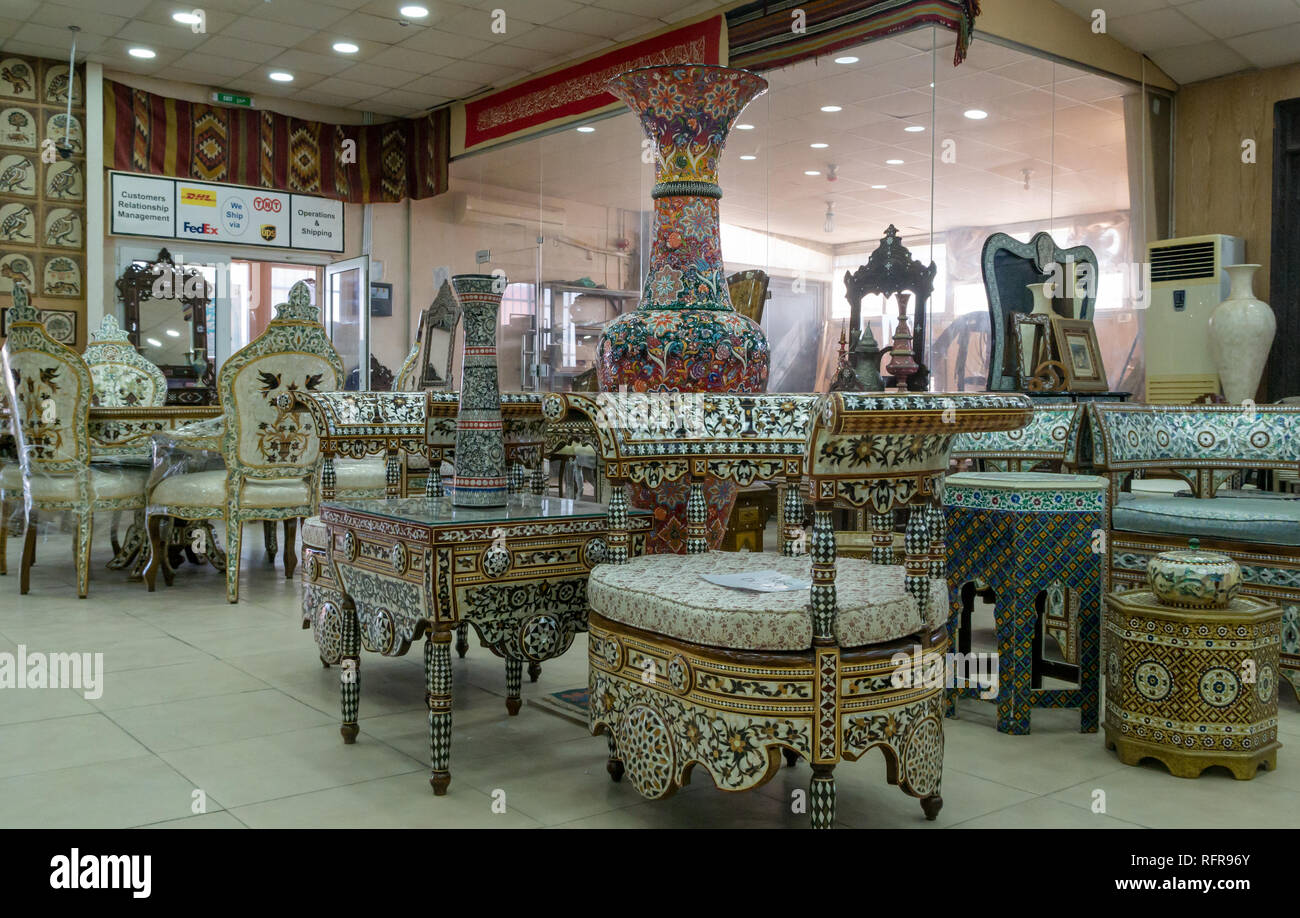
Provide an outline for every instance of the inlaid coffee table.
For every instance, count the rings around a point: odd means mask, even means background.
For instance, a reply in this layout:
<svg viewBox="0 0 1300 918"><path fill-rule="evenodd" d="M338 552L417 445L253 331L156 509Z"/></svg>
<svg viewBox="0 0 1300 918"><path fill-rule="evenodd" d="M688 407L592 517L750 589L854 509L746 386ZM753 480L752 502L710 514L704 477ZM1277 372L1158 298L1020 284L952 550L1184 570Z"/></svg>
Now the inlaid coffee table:
<svg viewBox="0 0 1300 918"><path fill-rule="evenodd" d="M561 656L570 646L576 633L587 631L587 581L590 570L608 555L606 505L522 494L502 508L455 508L449 498L326 501L320 513L328 532L329 558L342 599L338 607L322 606L320 639L338 642L341 661L342 736L345 743L355 743L360 692L359 660L362 632L367 646L393 656L404 654L413 641L425 636L425 665L432 764L430 782L436 795L445 795L450 781L449 761L452 711L451 640L461 623L474 627L484 645L507 662L507 712L514 716L520 710L522 665ZM640 554L652 523L648 512L631 512L628 521L632 553Z"/></svg>

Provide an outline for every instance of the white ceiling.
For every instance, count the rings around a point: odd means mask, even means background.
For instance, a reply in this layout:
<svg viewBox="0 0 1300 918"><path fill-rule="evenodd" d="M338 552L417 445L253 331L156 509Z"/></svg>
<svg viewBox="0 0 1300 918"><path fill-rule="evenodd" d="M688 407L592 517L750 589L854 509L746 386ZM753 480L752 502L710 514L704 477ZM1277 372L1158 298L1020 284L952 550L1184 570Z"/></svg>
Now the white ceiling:
<svg viewBox="0 0 1300 918"><path fill-rule="evenodd" d="M1271 67L1300 62L1300 0L1125 0L1119 4L1106 4L1091 0L1056 0L1062 5L1091 21L1094 9L1107 9L1107 33L1130 48L1146 54L1176 82L1188 83L1249 69Z"/></svg>
<svg viewBox="0 0 1300 918"><path fill-rule="evenodd" d="M977 39L961 67L951 66L952 33L938 29L938 49L931 54L932 32L926 29L839 53L859 56L858 64L838 65L825 58L765 74L772 87L743 113L739 121L755 125L752 131L732 131L721 166L723 221L830 246L877 239L891 222L907 236L930 232L933 196L935 232L958 226L994 226L1027 220L1129 208L1123 96L1134 91L1124 84ZM462 183L503 187L555 199L636 210L647 209L653 168L641 162L642 136L637 120L629 113L593 123L594 133L564 132L456 161L451 166L452 190ZM931 194L931 79L938 139L954 141L955 163L938 162ZM834 200L834 232L824 232L826 202ZM962 113L973 106L989 112L984 121L969 120ZM837 181L827 182L827 164L837 166ZM826 103L843 106L838 114L819 111ZM907 125L923 126L923 133L906 133ZM811 142L827 142L827 149L811 149ZM1031 169L1027 190L1022 170Z"/></svg>
<svg viewBox="0 0 1300 918"><path fill-rule="evenodd" d="M68 57L71 23L82 27L77 37L77 57L103 63L106 68L227 89L396 116L409 116L486 88L507 85L530 74L728 4L723 0L332 0L0 0L0 51L59 59ZM206 34L198 34L171 19L174 12L205 9ZM397 10L410 1L428 8L429 16L402 25ZM157 52L153 60L139 60L126 54L132 46L145 46ZM340 39L359 45L358 53L343 56L331 48ZM492 31L492 10L506 12L504 35ZM266 76L275 69L293 73L293 83L275 83Z"/></svg>

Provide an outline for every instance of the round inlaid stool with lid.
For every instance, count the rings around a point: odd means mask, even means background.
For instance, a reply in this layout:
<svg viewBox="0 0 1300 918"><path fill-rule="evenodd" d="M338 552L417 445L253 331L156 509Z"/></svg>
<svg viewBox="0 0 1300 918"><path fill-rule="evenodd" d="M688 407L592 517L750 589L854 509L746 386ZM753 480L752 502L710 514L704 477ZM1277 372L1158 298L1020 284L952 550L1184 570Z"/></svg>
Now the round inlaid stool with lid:
<svg viewBox="0 0 1300 918"><path fill-rule="evenodd" d="M998 652L997 695L997 729L1003 733L1028 734L1032 708L1079 708L1082 732L1096 732L1099 719L1099 644L1108 480L1104 477L1040 472L964 472L946 476L944 490L944 509L947 526L947 572L950 589L950 635L961 654L970 654L972 590L966 585L978 579L996 593L995 617ZM1075 593L1078 603L1077 665L1045 660L1042 654L1043 594L1056 581ZM948 712L955 715L957 697L986 697L989 687L959 686L948 691ZM1075 688L1041 688L1044 675L1078 683Z"/></svg>
<svg viewBox="0 0 1300 918"><path fill-rule="evenodd" d="M1108 594L1105 615L1107 692L1104 729L1107 747L1115 749L1122 764L1135 765L1148 756L1162 762L1175 777L1195 778L1212 765L1224 765L1240 780L1253 778L1261 765L1270 770L1276 767L1278 708L1277 693L1281 619L1281 607L1258 597L1237 595L1241 569L1228 555L1198 550L1194 539L1188 551L1163 552L1148 563L1148 588Z"/></svg>

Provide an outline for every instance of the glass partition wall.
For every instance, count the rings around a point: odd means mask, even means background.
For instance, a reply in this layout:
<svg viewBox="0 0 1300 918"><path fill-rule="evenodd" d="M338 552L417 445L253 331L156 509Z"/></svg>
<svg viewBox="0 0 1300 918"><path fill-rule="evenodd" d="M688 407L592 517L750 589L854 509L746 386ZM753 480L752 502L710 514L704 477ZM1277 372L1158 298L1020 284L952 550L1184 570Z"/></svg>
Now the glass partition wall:
<svg viewBox="0 0 1300 918"><path fill-rule="evenodd" d="M1170 100L1138 86L977 37L959 68L951 64L954 35L927 27L763 74L771 87L744 112L730 135L720 170L722 248L728 272L762 268L772 278L763 321L772 349L771 391L825 390L835 369L839 339L849 312L843 276L865 262L891 224L915 257L938 266L924 334L933 390L982 390L988 369L989 317L979 261L984 240L999 231L1023 241L1044 230L1062 247L1087 244L1100 263L1095 319L1111 387L1141 393L1142 263L1146 241L1167 229ZM649 252L653 155L634 115L625 111L453 161L449 195L412 203L409 210L411 323L433 298L439 273L502 272L508 277L499 340L502 387L563 391L585 382L603 323L636 306ZM868 296L863 308L882 347L893 335L898 306Z"/></svg>

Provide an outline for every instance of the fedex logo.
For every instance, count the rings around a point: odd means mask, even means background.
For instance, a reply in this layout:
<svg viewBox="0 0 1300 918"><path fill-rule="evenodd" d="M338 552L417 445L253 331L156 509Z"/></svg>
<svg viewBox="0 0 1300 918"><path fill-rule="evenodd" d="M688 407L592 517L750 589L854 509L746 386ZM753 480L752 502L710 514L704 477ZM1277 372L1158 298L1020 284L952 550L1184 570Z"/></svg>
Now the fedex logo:
<svg viewBox="0 0 1300 918"><path fill-rule="evenodd" d="M205 235L218 235L218 228L214 225L206 223L194 224L187 221L183 221L183 231L187 233Z"/></svg>

